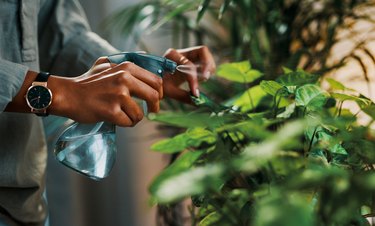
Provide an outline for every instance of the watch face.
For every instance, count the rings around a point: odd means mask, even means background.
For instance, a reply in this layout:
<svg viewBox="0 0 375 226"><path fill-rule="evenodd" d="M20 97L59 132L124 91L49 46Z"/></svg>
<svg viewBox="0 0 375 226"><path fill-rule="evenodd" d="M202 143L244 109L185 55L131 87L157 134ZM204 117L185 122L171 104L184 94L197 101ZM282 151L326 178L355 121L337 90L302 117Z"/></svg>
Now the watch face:
<svg viewBox="0 0 375 226"><path fill-rule="evenodd" d="M30 106L31 107L38 110L41 109L47 108L51 103L51 97L52 97L51 93L49 89L43 86L31 86L27 93L27 101Z"/></svg>

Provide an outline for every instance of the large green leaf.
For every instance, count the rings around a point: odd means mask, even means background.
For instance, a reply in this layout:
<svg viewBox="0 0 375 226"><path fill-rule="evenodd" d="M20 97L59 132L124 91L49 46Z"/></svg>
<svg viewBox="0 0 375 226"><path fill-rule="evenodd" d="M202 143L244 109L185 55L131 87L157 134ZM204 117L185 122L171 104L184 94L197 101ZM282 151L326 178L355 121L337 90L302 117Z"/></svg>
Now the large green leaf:
<svg viewBox="0 0 375 226"><path fill-rule="evenodd" d="M244 171L250 173L254 172L262 166L268 161L277 155L281 153L281 149L286 145L288 145L294 142L297 136L302 135L303 131L306 126L306 122L302 121L293 121L286 124L276 133L261 143L256 145L252 144L245 148L244 150L238 157L234 158L232 162L234 169ZM316 123L311 121L310 123Z"/></svg>
<svg viewBox="0 0 375 226"><path fill-rule="evenodd" d="M271 124L267 123L264 123L251 119L252 120L247 120L242 122L230 124L227 124L221 127L220 127L216 130L218 133L226 131L232 132L235 131L241 132L244 135L249 138L264 139L270 136L271 136L272 133L265 128Z"/></svg>
<svg viewBox="0 0 375 226"><path fill-rule="evenodd" d="M252 69L250 64L247 60L242 62L234 63L228 63L220 65L217 71L217 75L220 77L227 79L227 80L242 83L249 83L261 77L262 73L258 70Z"/></svg>
<svg viewBox="0 0 375 226"><path fill-rule="evenodd" d="M166 124L184 128L201 127L205 128L206 127L210 128L214 128L236 120L236 115L227 115L229 114L219 116L217 115L213 115L206 113L194 113L172 112L164 112L158 114L150 113L148 116L149 119L154 121L161 122Z"/></svg>
<svg viewBox="0 0 375 226"><path fill-rule="evenodd" d="M350 88L347 88L345 85L338 81L331 78L327 78L326 80L329 84L331 88L331 89L345 91L349 91L356 92L356 91Z"/></svg>
<svg viewBox="0 0 375 226"><path fill-rule="evenodd" d="M302 71L297 71L289 73L288 73L284 75L281 75L276 81L280 83L285 86L299 86L307 84L314 84L318 81L320 76L312 74Z"/></svg>
<svg viewBox="0 0 375 226"><path fill-rule="evenodd" d="M246 112L253 109L258 106L262 99L267 96L267 93L258 85L249 89L242 94L239 98L234 101L234 106L241 108L241 111Z"/></svg>
<svg viewBox="0 0 375 226"><path fill-rule="evenodd" d="M277 82L271 80L269 81L262 80L264 81L261 81L260 85L263 90L264 91L269 94L273 96L280 95L284 95L282 96L288 95L288 91L287 90L284 86Z"/></svg>
<svg viewBox="0 0 375 226"><path fill-rule="evenodd" d="M331 93L331 96L337 100L342 101L342 102L345 101L350 100L348 101L353 101L357 102L359 106L366 106L370 104L371 102L371 101L365 98L358 97L353 95L351 95L340 93Z"/></svg>
<svg viewBox="0 0 375 226"><path fill-rule="evenodd" d="M180 173L190 169L193 165L200 157L204 152L202 151L188 151L190 152L186 152L177 158L177 160L170 165L157 176L152 183L149 188L150 192L154 195L156 193L160 190L161 186L164 182L169 180ZM180 188L175 189L177 190L184 189L180 187ZM158 196L157 198L156 196L157 200L159 200ZM164 199L163 195L161 198ZM179 185L175 185L173 187L177 186ZM163 188L166 189L168 188Z"/></svg>
<svg viewBox="0 0 375 226"><path fill-rule="evenodd" d="M256 211L257 209L257 216L253 225L258 226L273 226L277 225L290 226L314 226L313 211L306 202L306 197L296 192L288 192L284 193L275 189L274 189L269 192L267 196L262 197L257 204Z"/></svg>
<svg viewBox="0 0 375 226"><path fill-rule="evenodd" d="M152 193L154 199L159 203L169 203L174 202L186 197L196 195L203 193L207 191L218 191L224 182L223 176L226 168L224 164L220 163L214 163L203 166L195 167L191 167L181 172L168 173L167 176L158 177L156 182L153 183L150 188L150 192Z"/></svg>
<svg viewBox="0 0 375 226"><path fill-rule="evenodd" d="M313 109L321 108L326 102L328 97L328 93L323 90L318 86L316 85L315 85L310 84L299 87L296 91L296 95L295 100L297 106L301 106Z"/></svg>
<svg viewBox="0 0 375 226"><path fill-rule="evenodd" d="M174 153L182 151L187 148L192 147L197 148L203 144L211 146L216 142L216 138L215 134L210 131L203 128L195 128L189 130L186 132L178 135L172 138L166 139L158 142L152 145L151 149L163 153Z"/></svg>

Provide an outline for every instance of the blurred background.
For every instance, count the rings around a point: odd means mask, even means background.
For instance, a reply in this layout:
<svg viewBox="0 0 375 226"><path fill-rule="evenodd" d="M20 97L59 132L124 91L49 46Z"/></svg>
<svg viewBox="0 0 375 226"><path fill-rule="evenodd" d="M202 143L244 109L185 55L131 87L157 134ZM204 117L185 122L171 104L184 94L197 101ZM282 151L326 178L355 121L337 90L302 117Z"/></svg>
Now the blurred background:
<svg viewBox="0 0 375 226"><path fill-rule="evenodd" d="M47 192L50 214L50 226L98 226L111 225L122 226L150 226L155 225L155 210L149 203L149 198L147 188L151 181L165 165L167 159L160 154L152 152L148 149L152 143L160 137L155 125L145 119L134 128L117 128L117 142L118 150L116 163L109 177L99 182L91 180L74 172L56 161L53 155L53 150L49 150L49 157L47 175ZM104 31L103 20L115 10L137 2L137 0L80 0L93 31L105 38L119 50L128 51L140 50L132 40L113 34ZM168 42L161 42L156 37L155 33L153 39L149 41L154 43L152 51L159 54L163 53L168 46Z"/></svg>

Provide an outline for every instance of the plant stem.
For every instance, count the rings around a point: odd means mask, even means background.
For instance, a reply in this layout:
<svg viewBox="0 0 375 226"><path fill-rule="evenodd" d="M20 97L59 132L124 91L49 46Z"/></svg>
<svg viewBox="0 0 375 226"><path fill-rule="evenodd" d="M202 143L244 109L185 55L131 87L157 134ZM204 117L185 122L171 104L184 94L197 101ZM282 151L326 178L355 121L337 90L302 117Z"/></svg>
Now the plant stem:
<svg viewBox="0 0 375 226"><path fill-rule="evenodd" d="M315 128L309 143L309 147L306 153L304 153L305 157L307 154L307 152L308 154L311 150L315 136L316 132L318 128L319 127L315 127Z"/></svg>

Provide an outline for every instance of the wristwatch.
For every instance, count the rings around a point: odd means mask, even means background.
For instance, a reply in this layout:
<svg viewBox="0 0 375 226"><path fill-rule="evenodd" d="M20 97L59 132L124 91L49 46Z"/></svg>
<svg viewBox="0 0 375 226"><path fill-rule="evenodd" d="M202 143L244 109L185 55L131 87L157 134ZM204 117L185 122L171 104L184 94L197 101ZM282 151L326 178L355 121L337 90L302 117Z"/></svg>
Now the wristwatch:
<svg viewBox="0 0 375 226"><path fill-rule="evenodd" d="M40 72L37 76L35 80L30 87L29 87L25 96L27 104L31 109L31 112L34 113L39 116L48 116L47 109L51 104L52 102L52 94L51 90L47 87L47 81L49 77L50 74L46 72Z"/></svg>

